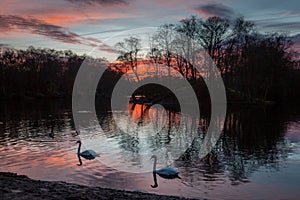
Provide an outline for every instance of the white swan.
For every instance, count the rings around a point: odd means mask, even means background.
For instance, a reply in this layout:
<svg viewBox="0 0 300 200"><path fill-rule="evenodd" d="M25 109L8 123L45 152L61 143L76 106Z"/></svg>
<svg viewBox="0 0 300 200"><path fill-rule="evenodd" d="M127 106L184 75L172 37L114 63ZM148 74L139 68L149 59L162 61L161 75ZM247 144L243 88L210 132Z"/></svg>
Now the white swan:
<svg viewBox="0 0 300 200"><path fill-rule="evenodd" d="M78 150L78 156L80 156L86 159L90 160L95 159L96 155L97 156L96 152L92 150L88 150L81 152L80 151L81 146L81 142L80 140L76 142L76 144L79 143Z"/></svg>
<svg viewBox="0 0 300 200"><path fill-rule="evenodd" d="M172 168L168 167L166 167L156 170L157 156L155 155L154 154L151 158L151 159L154 158L153 171L153 173L157 174L161 177L167 179L173 179L177 178L182 179L179 176L179 174L180 172Z"/></svg>

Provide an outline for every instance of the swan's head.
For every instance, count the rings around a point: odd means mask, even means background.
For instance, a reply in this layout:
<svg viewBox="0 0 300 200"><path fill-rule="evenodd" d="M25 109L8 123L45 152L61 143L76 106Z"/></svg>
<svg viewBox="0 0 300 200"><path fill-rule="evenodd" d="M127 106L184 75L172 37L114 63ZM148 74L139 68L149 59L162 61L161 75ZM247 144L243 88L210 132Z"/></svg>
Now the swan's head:
<svg viewBox="0 0 300 200"><path fill-rule="evenodd" d="M79 140L75 143L78 144L78 143L81 144L81 141Z"/></svg>
<svg viewBox="0 0 300 200"><path fill-rule="evenodd" d="M158 157L155 155L151 155L153 156L149 159L154 159Z"/></svg>

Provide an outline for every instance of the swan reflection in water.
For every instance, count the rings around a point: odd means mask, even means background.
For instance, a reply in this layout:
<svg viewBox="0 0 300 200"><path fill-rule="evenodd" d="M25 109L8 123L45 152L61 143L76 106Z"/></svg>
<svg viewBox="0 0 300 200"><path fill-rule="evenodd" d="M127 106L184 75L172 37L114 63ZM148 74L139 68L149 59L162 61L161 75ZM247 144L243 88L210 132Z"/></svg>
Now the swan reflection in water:
<svg viewBox="0 0 300 200"><path fill-rule="evenodd" d="M157 156L155 155L154 155L150 158L153 159L154 159L153 168L153 173L154 185L151 185L152 188L156 188L158 187L156 174L158 174L161 178L168 179L177 179L175 178L181 179L181 177L179 175L180 172L175 169L169 167L165 167L157 170L156 167L157 160Z"/></svg>
<svg viewBox="0 0 300 200"><path fill-rule="evenodd" d="M54 139L55 137L54 130L53 129L53 125L51 128L51 132L47 135L51 138Z"/></svg>
<svg viewBox="0 0 300 200"><path fill-rule="evenodd" d="M53 117L54 116L50 115L49 116L51 127L51 131L48 135L50 138L54 139L55 138L54 129L54 122Z"/></svg>
<svg viewBox="0 0 300 200"><path fill-rule="evenodd" d="M82 162L81 157L78 153L77 156L78 158L79 164L76 165L81 166L82 166Z"/></svg>
<svg viewBox="0 0 300 200"><path fill-rule="evenodd" d="M78 166L81 166L82 164L82 162L81 157L82 157L88 160L92 160L96 158L96 156L98 156L96 152L92 150L86 150L82 152L80 152L81 146L81 142L80 140L75 143L78 144L79 144L78 149L77 155L79 162Z"/></svg>

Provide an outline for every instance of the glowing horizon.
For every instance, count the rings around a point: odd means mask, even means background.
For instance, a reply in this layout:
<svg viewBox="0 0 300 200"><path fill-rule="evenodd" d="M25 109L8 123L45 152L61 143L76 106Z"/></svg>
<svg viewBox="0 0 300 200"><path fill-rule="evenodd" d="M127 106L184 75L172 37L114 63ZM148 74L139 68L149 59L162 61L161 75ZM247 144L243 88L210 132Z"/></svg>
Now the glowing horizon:
<svg viewBox="0 0 300 200"><path fill-rule="evenodd" d="M210 16L217 16L231 18L237 17L243 14L246 20L252 21L256 23L259 30L265 32L287 32L295 38L295 47L300 48L299 30L300 24L300 13L295 7L299 4L296 0L289 3L283 4L275 2L271 5L265 0L249 2L244 0L226 1L216 1L213 3L207 0L200 2L196 0L187 1L177 0L169 2L161 2L157 0L151 1L138 1L124 0L102 1L93 0L89 1L69 0L56 1L45 0L43 1L31 0L25 3L20 0L11 1L5 0L2 3L0 19L1 39L1 46L13 47L19 49L25 49L29 46L53 48L60 50L65 50L69 49L79 54L89 53L97 45L106 45L102 41L116 33L137 28L149 27L156 27L168 23L175 23L192 15L197 15L201 18L206 18ZM109 49L106 47L101 50L104 52ZM262 5L269 5L267 9Z"/></svg>

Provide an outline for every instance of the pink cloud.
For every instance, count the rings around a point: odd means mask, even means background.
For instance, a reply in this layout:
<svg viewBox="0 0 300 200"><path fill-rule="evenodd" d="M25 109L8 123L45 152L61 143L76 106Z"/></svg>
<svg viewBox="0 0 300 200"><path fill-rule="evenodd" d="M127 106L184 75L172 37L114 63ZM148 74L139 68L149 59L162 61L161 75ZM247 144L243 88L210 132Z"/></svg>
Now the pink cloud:
<svg viewBox="0 0 300 200"><path fill-rule="evenodd" d="M127 0L88 0L84 1L78 0L67 0L63 1L49 0L40 1L36 0L32 0L26 4L21 0L16 0L12 1L4 0L0 9L2 15L17 15L23 17L33 17L42 20L47 23L70 27L74 27L89 23L89 21L93 21L98 20L98 22L104 19L111 19L124 18L137 17L132 11L127 2ZM125 13L124 9L127 9Z"/></svg>
<svg viewBox="0 0 300 200"><path fill-rule="evenodd" d="M98 5L96 4L103 6L121 6L128 5L129 1L127 0L65 0L70 2L82 5Z"/></svg>

